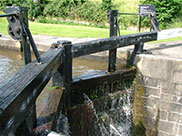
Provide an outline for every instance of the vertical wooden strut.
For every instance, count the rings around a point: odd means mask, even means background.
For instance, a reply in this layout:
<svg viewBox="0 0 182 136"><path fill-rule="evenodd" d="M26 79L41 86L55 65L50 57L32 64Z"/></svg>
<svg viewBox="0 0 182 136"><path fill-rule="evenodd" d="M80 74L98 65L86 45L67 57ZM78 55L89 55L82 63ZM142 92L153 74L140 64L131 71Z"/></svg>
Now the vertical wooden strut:
<svg viewBox="0 0 182 136"><path fill-rule="evenodd" d="M29 63L30 61L31 63L31 56L30 43L29 45L28 40L25 32L23 27L23 23L25 23L28 27L28 9L24 7L18 7L20 8L19 11L20 9L19 13L20 11L19 15L20 23L21 29L20 27L21 31L21 43L20 41L21 46L23 49L24 57L24 61L25 65Z"/></svg>
<svg viewBox="0 0 182 136"><path fill-rule="evenodd" d="M66 107L69 107L70 105L70 93L71 89L72 77L72 54L71 50L72 46L71 42L67 42L64 46L65 54L64 68L65 74L64 84L66 91L65 89L66 93L66 95L65 93L66 97L65 101L66 103Z"/></svg>
<svg viewBox="0 0 182 136"><path fill-rule="evenodd" d="M116 23L118 15L118 10L108 10L107 13L108 11L108 15L110 27L110 37L117 36L117 25ZM109 60L108 65L108 72L114 72L116 69L116 59L117 49L111 49L113 50L109 50L109 58L108 62Z"/></svg>
<svg viewBox="0 0 182 136"><path fill-rule="evenodd" d="M54 118L51 129L57 132L59 132L61 128L59 128L60 124L59 126L60 121L58 120L61 112L64 114L67 114L67 108L70 107L70 94L71 90L72 76L72 43L69 41L58 41L57 43L60 45L62 45L64 49L64 56L63 67L58 69L58 72L56 76L55 75L54 84L57 85L62 85L66 88L63 91L63 93L58 106L55 118ZM63 81L63 83L59 83L55 80L58 79L58 81ZM60 77L57 76L62 76L62 78Z"/></svg>

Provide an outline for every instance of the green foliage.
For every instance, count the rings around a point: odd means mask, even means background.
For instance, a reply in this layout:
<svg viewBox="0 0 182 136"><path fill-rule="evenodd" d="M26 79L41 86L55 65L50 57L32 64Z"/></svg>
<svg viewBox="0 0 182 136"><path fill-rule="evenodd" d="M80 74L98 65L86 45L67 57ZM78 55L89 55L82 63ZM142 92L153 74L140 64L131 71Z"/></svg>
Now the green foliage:
<svg viewBox="0 0 182 136"><path fill-rule="evenodd" d="M91 99L95 99L100 97L100 95L103 95L105 91L104 89L97 89L93 91L91 95L90 94Z"/></svg>
<svg viewBox="0 0 182 136"><path fill-rule="evenodd" d="M55 90L59 88L59 86L53 86L52 85L51 90Z"/></svg>
<svg viewBox="0 0 182 136"><path fill-rule="evenodd" d="M112 1L113 0L102 0L101 9L105 10L112 9L113 6Z"/></svg>
<svg viewBox="0 0 182 136"><path fill-rule="evenodd" d="M99 24L103 25L107 20L107 15L106 17L107 9L113 8L112 4L112 0L103 0L102 4L97 2L97 3L84 0L79 0L81 1L75 0L65 0L59 1L61 0L56 0L46 5L44 12L44 16L58 17L67 20L65 19L74 20L78 20L88 22L92 24L101 25Z"/></svg>
<svg viewBox="0 0 182 136"><path fill-rule="evenodd" d="M156 7L156 11L158 20L162 27L166 27L168 23L170 23L173 19L177 17L177 16L181 10L182 2L182 0L141 0L142 4L151 5L155 5Z"/></svg>
<svg viewBox="0 0 182 136"><path fill-rule="evenodd" d="M40 15L42 15L45 5L48 4L48 0L35 0L37 1L31 0L25 0L27 1L23 0L1 0L2 2L0 4L0 11L4 11L5 12L6 5L7 6L20 6L27 7L29 10L29 18L32 20L36 18Z"/></svg>

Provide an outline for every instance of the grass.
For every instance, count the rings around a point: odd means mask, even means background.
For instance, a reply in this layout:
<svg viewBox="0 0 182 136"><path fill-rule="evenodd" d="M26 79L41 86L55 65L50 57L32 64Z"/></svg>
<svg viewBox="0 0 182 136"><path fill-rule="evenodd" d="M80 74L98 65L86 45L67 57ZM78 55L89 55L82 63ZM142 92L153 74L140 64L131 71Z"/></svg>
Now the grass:
<svg viewBox="0 0 182 136"><path fill-rule="evenodd" d="M51 36L66 37L80 38L84 37L101 38L105 38L109 37L109 29L105 28L90 27L86 26L77 25L73 25L55 24L45 24L33 22L30 22L29 24L31 33L34 35L47 35ZM8 23L6 19L4 18L0 18L0 33L5 34L3 35L8 35L8 31L7 30ZM135 33L135 31L120 30L122 35L127 34Z"/></svg>
<svg viewBox="0 0 182 136"><path fill-rule="evenodd" d="M92 27L77 25L73 25L55 24L45 24L33 22L31 22L29 23L30 27L30 31L31 31L33 35L45 35L63 37L67 37L80 38L84 37L101 38L105 38L109 37L109 29L105 28ZM7 18L0 18L0 33L4 35L8 35L7 26L8 28L8 23L6 19ZM182 37L174 37L176 38L172 38L150 42L152 43L166 42L175 41L182 41ZM121 30L121 34L124 35L134 33L136 33L136 31L133 31ZM0 12L1 15L3 13L1 12Z"/></svg>

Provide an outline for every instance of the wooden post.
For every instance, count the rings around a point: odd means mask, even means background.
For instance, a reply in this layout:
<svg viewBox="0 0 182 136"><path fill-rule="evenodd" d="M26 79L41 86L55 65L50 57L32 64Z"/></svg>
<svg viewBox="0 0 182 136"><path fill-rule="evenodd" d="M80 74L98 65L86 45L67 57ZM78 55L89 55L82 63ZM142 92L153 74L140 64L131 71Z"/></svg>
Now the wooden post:
<svg viewBox="0 0 182 136"><path fill-rule="evenodd" d="M26 136L31 136L35 135L33 130L36 126L37 119L36 116L36 109L35 104L31 107L31 111L24 121L23 121L17 129L15 133L15 135L20 136L22 136L26 134Z"/></svg>
<svg viewBox="0 0 182 136"><path fill-rule="evenodd" d="M24 61L25 65L29 63L30 61L31 63L31 56L30 43L29 45L28 40L23 27L23 23L25 23L28 27L28 9L24 7L20 7L20 13L19 17L20 17L21 33L21 43L20 41L21 47L21 51L23 47L24 59Z"/></svg>
<svg viewBox="0 0 182 136"><path fill-rule="evenodd" d="M64 88L63 93L58 106L57 110L56 115L52 124L52 130L59 132L59 130L62 128L58 128L59 124L58 118L59 118L61 112L63 112L63 114L67 114L67 109L70 105L71 102L70 101L71 84L72 82L72 43L69 41L58 41L58 44L61 44L63 46L64 50L64 54L65 54L63 63L63 67L58 69L59 70L57 74L61 76L62 76L62 78L60 77L57 78L62 82L63 80L63 84L59 84L64 86ZM54 78L54 84L58 84L58 83Z"/></svg>
<svg viewBox="0 0 182 136"><path fill-rule="evenodd" d="M131 56L130 61L130 65L133 65L135 60L136 55L139 54L143 53L143 51L144 43L142 42L138 43L140 44L135 44L134 49Z"/></svg>
<svg viewBox="0 0 182 136"><path fill-rule="evenodd" d="M138 30L140 33L141 29L141 15L139 13L138 20Z"/></svg>
<svg viewBox="0 0 182 136"><path fill-rule="evenodd" d="M108 14L110 26L110 37L117 36L117 29L116 22L117 24L116 20L117 21L116 19L118 15L118 10L108 10ZM116 59L117 49L111 49L113 50L109 50L109 58L108 62L109 60L108 65L108 72L114 72L116 69Z"/></svg>
<svg viewBox="0 0 182 136"><path fill-rule="evenodd" d="M69 42L64 45L65 53L64 69L65 73L64 71L65 76L63 77L65 77L64 81L65 89L67 89L63 92L66 92L65 103L66 101L66 107L69 107L70 105L70 99L69 97L71 89L72 75L72 54L71 50L72 46L71 42Z"/></svg>

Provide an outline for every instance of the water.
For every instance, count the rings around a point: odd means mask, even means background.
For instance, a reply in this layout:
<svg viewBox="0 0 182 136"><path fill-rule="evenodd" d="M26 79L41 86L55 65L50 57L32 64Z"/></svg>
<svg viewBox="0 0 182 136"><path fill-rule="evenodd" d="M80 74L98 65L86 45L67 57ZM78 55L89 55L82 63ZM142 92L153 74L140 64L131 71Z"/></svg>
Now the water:
<svg viewBox="0 0 182 136"><path fill-rule="evenodd" d="M22 67L23 67L24 63L23 61L23 57L22 53L14 51L8 51L4 49L0 49L0 82L2 81L9 76L17 71Z"/></svg>
<svg viewBox="0 0 182 136"><path fill-rule="evenodd" d="M96 110L94 106L94 101L91 100L88 96L84 94L85 102L83 103L92 103L90 104L93 111L95 120L94 124L94 128L96 133L95 135L104 136L127 136L131 135L132 127L132 116L133 112L132 108L133 108L132 102L133 98L132 99L133 93L132 95L133 89L132 87L128 89L126 89L126 93L125 93L120 97L116 98L115 96L111 94L112 99L111 106L108 110L108 107L107 110ZM119 95L119 91L118 93L115 95Z"/></svg>
<svg viewBox="0 0 182 136"><path fill-rule="evenodd" d="M12 50L0 49L0 82L2 81L6 78L12 74L16 72L24 66L23 54L20 52L14 51ZM73 77L82 76L84 76L90 74L96 74L105 71L107 68L107 59L105 58L98 60L91 58L85 57L87 58L84 57L80 58L73 59Z"/></svg>

